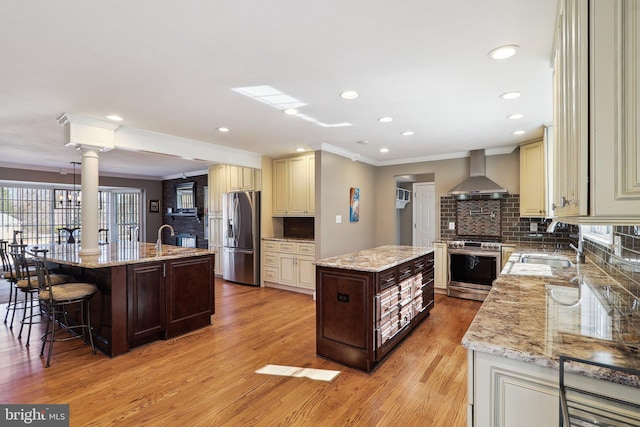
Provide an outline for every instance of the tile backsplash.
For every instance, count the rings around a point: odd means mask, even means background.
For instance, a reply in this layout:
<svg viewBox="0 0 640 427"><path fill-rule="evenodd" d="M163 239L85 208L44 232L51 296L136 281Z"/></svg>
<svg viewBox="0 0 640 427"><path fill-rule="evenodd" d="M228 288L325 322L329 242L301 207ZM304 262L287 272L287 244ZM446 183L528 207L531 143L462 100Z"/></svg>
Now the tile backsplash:
<svg viewBox="0 0 640 427"><path fill-rule="evenodd" d="M458 200L451 196L442 196L440 202L441 224L440 222L441 239L446 240L464 239L475 240L496 240L505 243L510 243L545 246L550 249L554 249L558 245L562 248L567 248L572 235L577 235L578 231L577 226L565 225L559 225L554 233L546 233L546 229L550 221L540 218L530 218L520 217L519 210L519 202L520 198L518 194L512 194L498 200L482 197L466 200ZM484 206L484 202L492 202L486 206L490 206L496 214L494 220L490 221L490 213L484 222L477 221L471 225L465 216L469 215L468 206L473 206L477 212L479 207ZM449 230L449 223L454 223L457 228L453 230ZM488 212L486 207L482 212Z"/></svg>
<svg viewBox="0 0 640 427"><path fill-rule="evenodd" d="M616 252L616 248L589 240L585 240L584 247L586 253L590 260L594 262L608 274L616 280L636 298L640 298L640 230L638 226L614 226L612 230L614 238L620 238L620 249ZM633 307L639 310L640 307Z"/></svg>

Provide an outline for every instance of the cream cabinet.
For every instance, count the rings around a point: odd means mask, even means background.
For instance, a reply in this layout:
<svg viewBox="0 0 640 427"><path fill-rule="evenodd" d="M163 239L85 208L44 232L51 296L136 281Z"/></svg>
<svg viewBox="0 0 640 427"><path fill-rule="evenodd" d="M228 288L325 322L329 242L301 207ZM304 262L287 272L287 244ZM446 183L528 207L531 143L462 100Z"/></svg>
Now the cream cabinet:
<svg viewBox="0 0 640 427"><path fill-rule="evenodd" d="M209 167L208 171L209 207L208 205L209 214L222 214L222 199L223 195L226 191L227 175L227 165L216 165Z"/></svg>
<svg viewBox="0 0 640 427"><path fill-rule="evenodd" d="M520 146L520 217L547 217L546 198L546 178L545 155L545 147L544 140Z"/></svg>
<svg viewBox="0 0 640 427"><path fill-rule="evenodd" d="M315 216L315 155L311 154L291 158L279 159L273 161L273 216Z"/></svg>
<svg viewBox="0 0 640 427"><path fill-rule="evenodd" d="M511 256L515 251L516 246L515 245L507 244L502 244L501 247L501 271L505 266Z"/></svg>
<svg viewBox="0 0 640 427"><path fill-rule="evenodd" d="M447 243L434 243L434 262L435 266L434 279L434 288L446 291L449 279L448 254L447 247Z"/></svg>
<svg viewBox="0 0 640 427"><path fill-rule="evenodd" d="M308 294L312 294L315 290L315 243L273 240L263 240L262 249L263 264L262 273L262 282L263 286L269 286Z"/></svg>
<svg viewBox="0 0 640 427"><path fill-rule="evenodd" d="M228 165L227 168L227 192L238 191L260 190L260 171L252 168Z"/></svg>
<svg viewBox="0 0 640 427"><path fill-rule="evenodd" d="M640 220L640 113L640 44L637 36L640 32L640 6L636 0L599 1L595 0L562 0L559 16L554 61L554 123L555 135L554 200L554 215L565 222L580 223L632 224Z"/></svg>
<svg viewBox="0 0 640 427"><path fill-rule="evenodd" d="M467 426L472 427L506 426L533 427L545 426L552 427L559 425L559 370L486 353L468 350L468 406ZM567 373L564 380L588 392L603 394L612 398L640 404L640 394L636 388L582 375ZM584 393L581 397L581 404L588 408L603 413L621 414L625 413L630 421L638 422L638 412L630 412L628 408L614 401L606 401Z"/></svg>

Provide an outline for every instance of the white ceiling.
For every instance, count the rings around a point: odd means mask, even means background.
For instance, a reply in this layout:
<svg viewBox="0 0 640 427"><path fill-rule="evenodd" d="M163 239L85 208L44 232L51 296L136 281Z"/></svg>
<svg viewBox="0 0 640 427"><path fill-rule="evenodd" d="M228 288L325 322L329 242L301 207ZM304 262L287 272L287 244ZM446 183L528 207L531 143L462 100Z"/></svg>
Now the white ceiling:
<svg viewBox="0 0 640 427"><path fill-rule="evenodd" d="M64 146L63 129L55 119L65 112L102 119L115 112L125 118L122 125L277 157L292 154L296 147L314 148L322 144L372 164L381 165L452 156L471 149L507 147L542 136L542 125L552 121L551 55L557 0L414 0L392 1L366 0L176 1L136 0L86 1L21 0L0 2L0 166L29 165L33 168L70 168L69 161L79 160L80 153ZM100 155L101 174L159 177L205 169L207 164L170 157L114 150ZM350 122L350 127L323 127L238 94L232 88L267 84L305 103L300 112L322 123ZM514 58L501 61L489 60L487 52L505 43L521 46ZM512 90L522 91L521 99L502 101L499 94ZM359 98L348 101L338 97L346 89L358 90ZM525 118L516 121L505 118L512 113L525 113ZM376 121L380 116L393 116L394 122L383 124ZM224 134L215 130L222 125L231 129ZM405 129L416 132L413 136L400 136ZM378 152L383 146L391 150L385 154ZM511 135L520 128L525 135Z"/></svg>

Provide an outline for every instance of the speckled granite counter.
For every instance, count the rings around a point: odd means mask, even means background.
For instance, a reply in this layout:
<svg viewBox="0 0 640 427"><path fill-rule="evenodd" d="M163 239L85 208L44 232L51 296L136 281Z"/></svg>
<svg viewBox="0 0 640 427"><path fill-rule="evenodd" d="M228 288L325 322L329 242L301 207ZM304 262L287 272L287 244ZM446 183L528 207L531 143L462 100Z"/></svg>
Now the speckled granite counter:
<svg viewBox="0 0 640 427"><path fill-rule="evenodd" d="M117 242L100 246L101 253L97 256L79 256L80 244L57 244L30 246L30 250L35 248L48 249L47 259L55 263L88 268L99 268L173 259L211 254L215 252L204 249L189 248L167 245L163 245L161 254L155 249L155 245L150 243L130 242Z"/></svg>
<svg viewBox="0 0 640 427"><path fill-rule="evenodd" d="M394 245L387 245L369 249L363 250L316 261L316 266L337 268L369 272L379 272L395 266L420 256L433 252L434 248Z"/></svg>
<svg viewBox="0 0 640 427"><path fill-rule="evenodd" d="M291 237L263 237L262 240L279 241L295 242L302 243L314 243L314 239L305 238Z"/></svg>
<svg viewBox="0 0 640 427"><path fill-rule="evenodd" d="M543 254L532 250L519 248L510 258L462 340L462 345L468 349L551 368L557 369L559 355L567 355L640 371L640 302L633 295L591 262L562 267L520 262L522 256L528 253L541 257L553 257L564 254L569 260L574 260L573 252ZM609 378L624 384L640 387L638 377ZM596 377L604 377L603 371L593 369L581 373Z"/></svg>

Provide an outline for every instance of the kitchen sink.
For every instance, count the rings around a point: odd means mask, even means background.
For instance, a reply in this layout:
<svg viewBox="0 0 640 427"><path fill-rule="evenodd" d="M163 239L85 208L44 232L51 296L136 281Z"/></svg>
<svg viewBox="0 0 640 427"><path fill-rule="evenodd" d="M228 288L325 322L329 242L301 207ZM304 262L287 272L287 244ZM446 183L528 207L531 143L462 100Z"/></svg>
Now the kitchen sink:
<svg viewBox="0 0 640 427"><path fill-rule="evenodd" d="M523 255L520 259L520 263L538 264L547 265L555 267L571 267L573 264L567 259L563 257L544 256L538 255Z"/></svg>

